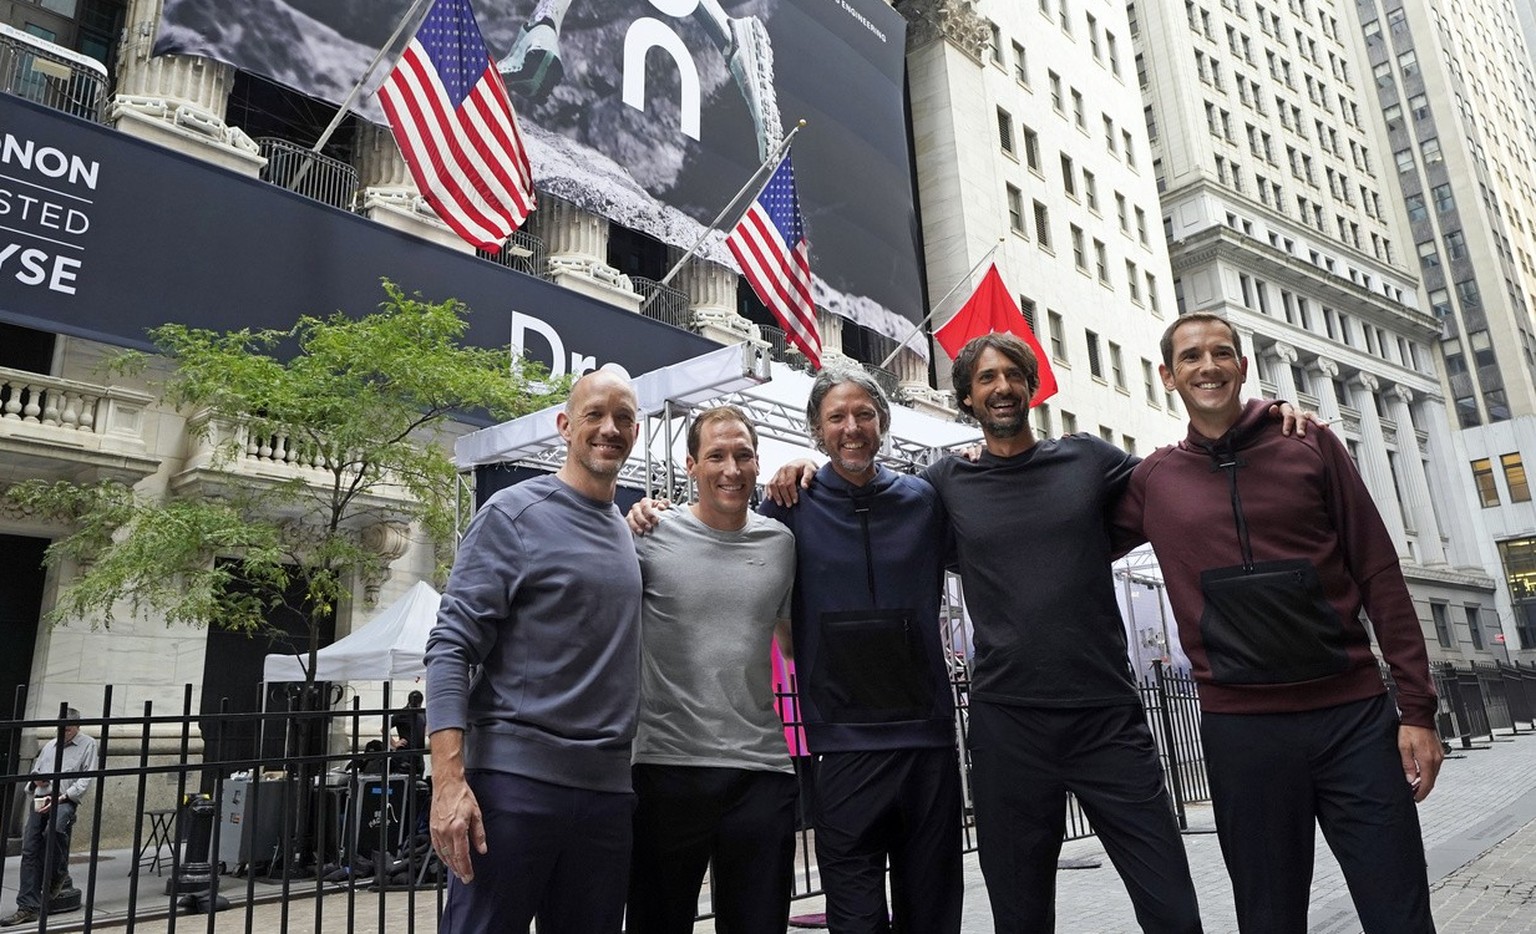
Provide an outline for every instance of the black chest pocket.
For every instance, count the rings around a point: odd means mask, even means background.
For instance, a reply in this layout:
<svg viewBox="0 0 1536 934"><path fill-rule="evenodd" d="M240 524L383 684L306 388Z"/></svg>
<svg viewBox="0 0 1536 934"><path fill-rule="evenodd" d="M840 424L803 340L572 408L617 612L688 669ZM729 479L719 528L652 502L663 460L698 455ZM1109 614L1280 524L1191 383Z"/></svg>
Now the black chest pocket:
<svg viewBox="0 0 1536 934"><path fill-rule="evenodd" d="M871 610L822 613L820 620L819 647L809 682L819 708L829 721L852 723L887 722L921 719L932 709L935 688L927 671L919 633L910 610Z"/></svg>
<svg viewBox="0 0 1536 934"><path fill-rule="evenodd" d="M1303 682L1341 673L1349 667L1344 632L1336 610L1326 601L1316 569L1307 559L1290 559L1206 570L1200 576L1205 602L1200 627L1213 682L1220 684L1274 684Z"/></svg>

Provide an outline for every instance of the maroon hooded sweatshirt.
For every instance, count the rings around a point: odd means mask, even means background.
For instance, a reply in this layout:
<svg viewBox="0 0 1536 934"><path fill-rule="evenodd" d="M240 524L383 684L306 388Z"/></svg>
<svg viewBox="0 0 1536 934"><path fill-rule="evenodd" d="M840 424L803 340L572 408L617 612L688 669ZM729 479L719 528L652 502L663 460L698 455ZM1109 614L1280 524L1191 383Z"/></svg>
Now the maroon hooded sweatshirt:
<svg viewBox="0 0 1536 934"><path fill-rule="evenodd" d="M1280 422L1268 416L1268 400L1250 400L1227 434L1213 442L1191 428L1185 441L1156 451L1137 466L1115 516L1118 545L1150 540L1164 575L1183 647L1191 661L1203 710L1220 713L1277 713L1317 709L1377 696L1385 691L1360 614L1366 611L1398 689L1398 702L1404 724L1433 728L1436 702L1422 631L1389 534L1343 443L1330 431L1314 430L1302 438L1283 436ZM1245 566L1230 482L1234 473L1253 564L1302 559L1315 567L1322 615L1336 631L1321 634L1337 656L1328 673L1303 680L1233 681L1214 676L1205 637L1215 640L1202 573ZM1240 467L1224 468L1234 457Z"/></svg>

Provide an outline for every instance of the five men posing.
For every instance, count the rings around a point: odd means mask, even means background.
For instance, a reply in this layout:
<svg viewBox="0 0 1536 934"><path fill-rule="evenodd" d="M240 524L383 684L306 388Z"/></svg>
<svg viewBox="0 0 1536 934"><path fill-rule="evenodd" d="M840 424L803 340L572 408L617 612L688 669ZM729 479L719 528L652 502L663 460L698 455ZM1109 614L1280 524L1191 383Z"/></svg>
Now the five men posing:
<svg viewBox="0 0 1536 934"><path fill-rule="evenodd" d="M764 520L747 511L757 475L755 430L734 409L707 410L690 430L688 464L700 497L631 547L610 498L638 420L632 390L611 373L582 377L560 422L571 451L559 474L500 492L482 509L463 544L429 654L429 723L439 788L433 807L433 840L454 872L444 930L523 929L536 913L544 931L618 931L628 888L630 931L689 931L705 862L715 860L714 899L722 930L783 931L789 891L795 789L768 684L768 640L789 607L806 735L816 760L816 843L832 931L889 932L884 869L890 862L895 931L958 932L961 889L959 791L951 695L937 621L944 563L959 567L977 636L969 726L981 856L997 931L1050 931L1067 790L1076 793L1127 887L1144 931L1201 930L1186 858L1164 792L1158 759L1130 678L1108 560L1146 535L1160 551L1186 649L1197 667L1221 835L1245 934L1304 930L1314 787L1329 842L1366 831L1374 867L1336 842L1367 931L1432 931L1413 797L1433 786L1440 750L1427 719L1435 707L1421 640L1393 550L1346 454L1325 431L1298 444L1260 402L1242 407L1237 346L1207 339L1226 325L1181 318L1164 338L1165 378L1191 412L1191 440L1144 463L1086 435L1035 442L1026 420L1037 377L1033 355L1019 340L996 334L970 342L955 363L956 399L982 423L987 448L975 462L948 457L917 478L894 474L874 462L890 418L883 394L861 371L822 372L807 408L813 438L832 460L813 477L781 472ZM1364 602L1391 665L1406 726L1398 730L1357 613ZM1239 499L1239 467L1265 475L1250 516ZM1373 886L1408 904L1401 913L1358 890ZM1327 747L1305 761L1293 753L1304 738ZM1182 467L1200 437L1204 472ZM1353 805L1328 795L1346 787L1358 793Z"/></svg>

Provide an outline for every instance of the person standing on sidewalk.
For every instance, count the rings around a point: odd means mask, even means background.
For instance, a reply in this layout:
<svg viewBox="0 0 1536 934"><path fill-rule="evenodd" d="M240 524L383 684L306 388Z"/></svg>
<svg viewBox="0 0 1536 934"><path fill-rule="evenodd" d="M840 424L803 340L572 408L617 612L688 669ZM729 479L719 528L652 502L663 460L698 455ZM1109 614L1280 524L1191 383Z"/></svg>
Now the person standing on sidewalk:
<svg viewBox="0 0 1536 934"><path fill-rule="evenodd" d="M68 878L67 863L77 810L93 779L88 773L98 767L97 744L93 738L80 732L78 710L68 707L61 735L49 740L42 748L31 768L32 775L58 773L62 776L58 782L37 778L31 780L32 807L24 829L15 913L0 920L0 928L37 921L44 900L51 900L64 888Z"/></svg>
<svg viewBox="0 0 1536 934"><path fill-rule="evenodd" d="M1077 798L1126 887L1142 930L1151 934L1198 934L1202 928L1188 862L1164 783L1160 761L1128 664L1125 634L1111 574L1109 512L1132 472L1136 457L1084 433L1037 441L1028 424L1028 409L1038 387L1038 364L1030 348L1014 335L995 333L968 341L953 362L952 381L960 409L980 421L986 445L977 460L946 456L923 471L948 510L976 648L971 690L969 743L980 859L997 932L1034 934L1055 929L1055 882L1069 791Z"/></svg>
<svg viewBox="0 0 1536 934"><path fill-rule="evenodd" d="M693 505L668 511L653 531L634 540L643 579L640 700L633 773L637 802L626 926L627 934L692 934L700 887L712 861L711 899L718 928L738 934L784 934L792 890L797 787L773 693L771 655L775 635L787 655L795 539L781 523L749 511L758 476L757 431L738 408L723 406L698 412L688 429L686 466L698 489Z"/></svg>
<svg viewBox="0 0 1536 934"><path fill-rule="evenodd" d="M794 533L796 578L792 614L799 710L812 757L817 864L826 896L827 925L832 934L888 934L892 931L959 934L964 890L961 836L961 794L953 696L938 619L949 529L943 507L929 483L882 467L876 459L890 425L890 404L882 388L860 368L831 366L816 375L807 404L807 422L813 442L831 459L823 468L802 460L779 470L759 511L784 523ZM630 512L630 525L640 532L656 521L644 501ZM886 899L886 864L890 864L891 900Z"/></svg>
<svg viewBox="0 0 1536 934"><path fill-rule="evenodd" d="M556 474L522 482L487 499L465 533L427 648L427 724L434 774L430 837L452 877L440 926L447 933L525 931L536 917L541 934L619 934L627 888L634 807L630 767L638 698L641 578L631 536L613 501L618 474L639 433L638 402L629 382L613 371L600 370L580 377L555 422L568 447L565 462Z"/></svg>
<svg viewBox="0 0 1536 934"><path fill-rule="evenodd" d="M1156 451L1137 467L1115 517L1121 546L1150 538L1162 567L1183 645L1191 661L1202 709L1201 731L1220 843L1233 886L1241 934L1301 934L1306 931L1316 823L1336 855L1366 934L1431 934L1433 930L1424 851L1415 804L1431 793L1443 757L1433 723L1437 703L1419 621L1388 532L1344 445L1328 431L1287 438L1264 413L1268 404L1240 396L1248 368L1235 330L1219 316L1199 313L1178 318L1163 334L1161 375L1166 388L1179 394L1191 419L1185 441ZM1372 631L1396 683L1395 709L1371 648Z"/></svg>

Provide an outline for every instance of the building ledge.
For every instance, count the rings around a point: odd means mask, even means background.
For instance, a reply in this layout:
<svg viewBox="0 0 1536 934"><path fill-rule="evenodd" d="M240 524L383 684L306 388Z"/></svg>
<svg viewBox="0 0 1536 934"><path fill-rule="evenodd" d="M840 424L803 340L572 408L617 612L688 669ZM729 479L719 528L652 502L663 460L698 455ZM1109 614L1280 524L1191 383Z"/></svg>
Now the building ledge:
<svg viewBox="0 0 1536 934"><path fill-rule="evenodd" d="M144 436L145 412L154 400L148 395L117 387L102 386L0 367L0 465L0 480L15 482L32 479L67 480L80 483L113 480L132 485L159 470L161 460L149 452Z"/></svg>

